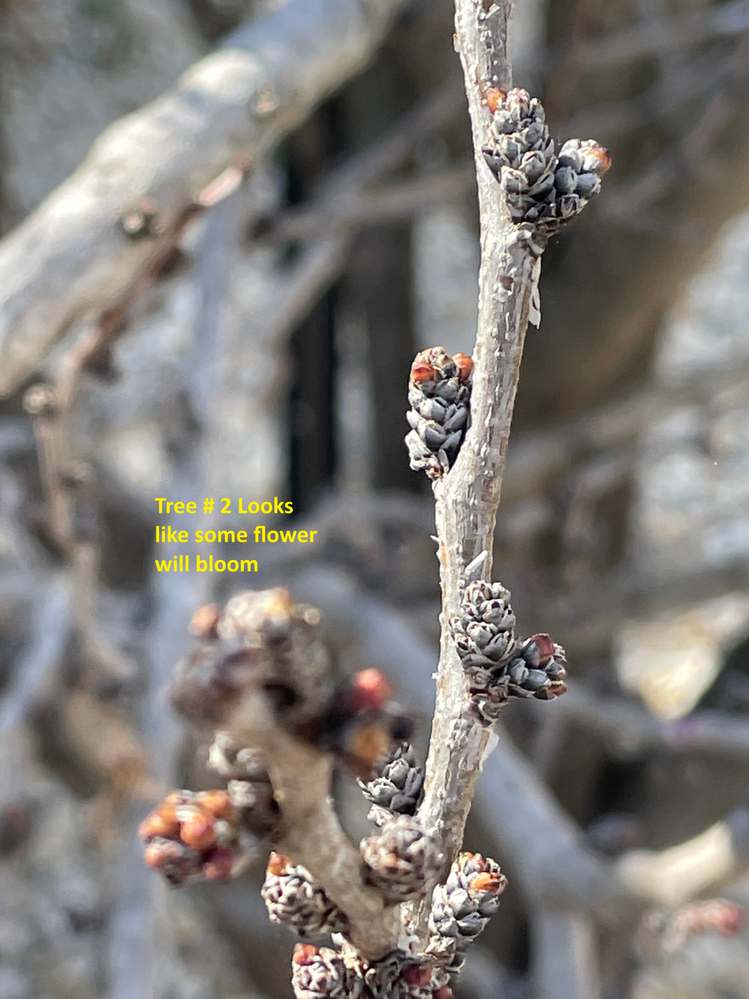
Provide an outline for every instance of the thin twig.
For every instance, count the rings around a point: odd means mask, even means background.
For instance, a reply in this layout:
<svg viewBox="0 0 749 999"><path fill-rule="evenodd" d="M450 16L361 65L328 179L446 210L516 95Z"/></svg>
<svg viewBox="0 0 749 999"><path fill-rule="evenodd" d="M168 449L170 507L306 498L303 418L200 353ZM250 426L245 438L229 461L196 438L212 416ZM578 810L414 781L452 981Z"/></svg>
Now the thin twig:
<svg viewBox="0 0 749 999"><path fill-rule="evenodd" d="M428 174L370 191L364 190L352 191L349 197L336 198L329 206L306 206L301 209L289 209L279 216L266 238L276 245L319 237L324 233L342 229L359 228L363 226L410 219L425 207L455 200L471 189L475 183L473 170L465 166L456 166L434 174Z"/></svg>
<svg viewBox="0 0 749 999"><path fill-rule="evenodd" d="M668 32L654 32L649 21L628 30L606 37L595 43L589 43L580 54L582 62L587 69L611 68L650 55L654 55L666 50L675 50L712 38L739 34L749 29L749 4L742 0L723 4L668 19Z"/></svg>
<svg viewBox="0 0 749 999"><path fill-rule="evenodd" d="M460 849L467 815L490 736L485 727L468 714L465 679L451 633L451 621L458 613L466 567L482 552L490 553L530 304L534 262L529 251L514 239L501 191L484 162L482 152L489 120L482 89L492 82L507 87L511 76L505 48L511 3L495 4L487 15L480 0L456 0L456 29L471 114L480 204L482 258L479 282L479 314L472 396L472 424L453 470L435 486L436 518L443 601L441 650L437 686L437 704L428 759L425 798L421 813L442 842L447 867ZM482 576L489 579L492 557L488 553Z"/></svg>

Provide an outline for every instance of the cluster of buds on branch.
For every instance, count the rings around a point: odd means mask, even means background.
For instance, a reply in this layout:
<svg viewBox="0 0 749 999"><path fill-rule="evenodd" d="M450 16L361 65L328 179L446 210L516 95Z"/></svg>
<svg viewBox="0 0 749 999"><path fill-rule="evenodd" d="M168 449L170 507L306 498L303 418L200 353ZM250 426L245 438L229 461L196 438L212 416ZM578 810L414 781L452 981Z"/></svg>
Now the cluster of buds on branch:
<svg viewBox="0 0 749 999"><path fill-rule="evenodd" d="M510 697L552 699L565 692L566 662L564 649L551 641L547 634L537 634L526 640L517 640L514 633L515 617L510 602L510 593L499 583L476 581L466 586L462 595L460 615L452 621L454 639L468 682L474 711L487 722L495 722L501 708Z"/></svg>
<svg viewBox="0 0 749 999"><path fill-rule="evenodd" d="M428 951L445 966L451 976L457 977L464 968L466 947L480 934L499 907L500 896L508 883L497 863L478 854L463 853L458 856L444 885L439 885L434 889L429 924L432 935Z"/></svg>
<svg viewBox="0 0 749 999"><path fill-rule="evenodd" d="M170 793L162 803L144 819L139 828L140 836L146 841L145 860L150 867L161 872L170 884L177 886L193 881L203 880L225 882L241 873L257 858L258 839L248 830L242 827L241 818L243 809L236 807L227 791L215 790L195 793L184 790Z"/></svg>
<svg viewBox="0 0 749 999"><path fill-rule="evenodd" d="M487 144L483 151L485 160L503 188L512 220L518 225L529 224L542 233L550 235L578 214L601 189L601 179L611 165L611 158L607 150L593 140L567 140L557 152L554 140L550 137L543 106L537 98L531 98L526 90L515 88L508 91L492 87L486 93L486 104L492 116Z"/></svg>
<svg viewBox="0 0 749 999"><path fill-rule="evenodd" d="M442 477L454 464L470 421L471 376L473 368L473 358L460 352L450 357L441 346L418 353L411 367L408 396L410 408L406 416L412 429L406 438L411 467L415 470L423 469L432 480Z"/></svg>
<svg viewBox="0 0 749 999"><path fill-rule="evenodd" d="M443 861L440 845L418 817L424 774L411 746L402 739L410 728L401 710L392 702L390 684L378 670L367 669L340 683L333 680L330 660L321 638L319 615L312 607L294 604L285 590L238 594L223 608L200 608L191 625L199 643L179 666L172 699L185 716L213 733L207 763L227 784L222 790L173 792L141 823L146 862L175 887L199 880L226 881L240 873L267 849L271 850L261 893L272 921L285 925L304 941L331 937L336 947L298 946L293 959L293 986L298 999L359 995L365 999L451 999L449 977L458 973L465 944L475 932L474 915L485 923L505 882L495 864L480 858L471 866L466 859L434 893L428 939L419 944L414 937L404 950L402 932L393 932L391 947L380 955L364 955L352 943L353 927L346 908L328 894L326 883L283 850L290 834L283 797L276 794L272 775L280 761L264 757L262 745L243 745L236 737L235 715L243 699L261 696L274 725L299 744L335 760L358 776L363 793L371 802L376 831L351 849L363 892L375 893L382 911L396 912L401 903L422 901L439 876ZM327 798L315 807L330 808Z"/></svg>

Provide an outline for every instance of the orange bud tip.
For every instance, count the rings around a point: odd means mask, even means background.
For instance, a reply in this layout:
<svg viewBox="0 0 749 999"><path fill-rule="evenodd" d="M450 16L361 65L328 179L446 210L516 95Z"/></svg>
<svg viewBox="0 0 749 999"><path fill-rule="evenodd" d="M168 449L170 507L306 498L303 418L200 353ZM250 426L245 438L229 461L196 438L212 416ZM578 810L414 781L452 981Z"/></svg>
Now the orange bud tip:
<svg viewBox="0 0 749 999"><path fill-rule="evenodd" d="M483 872L472 878L469 883L471 890L479 892L485 892L490 891L496 893L503 891L506 886L507 882L506 878L500 872Z"/></svg>
<svg viewBox="0 0 749 999"><path fill-rule="evenodd" d="M473 370L474 364L472 356L460 352L453 355L453 360L457 366L459 371L459 380L465 382L470 378Z"/></svg>
<svg viewBox="0 0 749 999"><path fill-rule="evenodd" d="M189 630L190 634L200 637L215 639L219 636L216 629L220 616L220 610L215 604L207 604L200 607L193 613L189 626Z"/></svg>
<svg viewBox="0 0 749 999"><path fill-rule="evenodd" d="M204 814L198 814L181 823L180 832L180 838L184 844L200 852L202 852L214 845L216 840L214 817Z"/></svg>
<svg viewBox="0 0 749 999"><path fill-rule="evenodd" d="M601 167L600 174L601 176L608 171L612 164L612 158L610 152L604 147L599 146L594 148L594 155L601 161Z"/></svg>
<svg viewBox="0 0 749 999"><path fill-rule="evenodd" d="M289 858L285 855L274 852L271 852L267 866L267 871L269 874L277 876L283 874L289 863Z"/></svg>
<svg viewBox="0 0 749 999"><path fill-rule="evenodd" d="M496 112L507 96L507 92L501 88L495 87L491 87L487 89L485 96L485 102L487 106L492 113Z"/></svg>
<svg viewBox="0 0 749 999"><path fill-rule="evenodd" d="M226 883L231 880L231 876L234 859L232 851L225 848L217 848L211 852L209 858L203 865L202 870L205 877L209 881Z"/></svg>
<svg viewBox="0 0 749 999"><path fill-rule="evenodd" d="M139 835L142 839L147 840L157 837L163 837L167 838L175 836L179 830L179 822L176 817L173 806L165 802L151 813L140 823L138 831Z"/></svg>
<svg viewBox="0 0 749 999"><path fill-rule="evenodd" d="M230 821L236 820L236 812L227 792L223 790L218 789L201 792L197 794L196 798L201 807L209 813L215 818Z"/></svg>
<svg viewBox="0 0 749 999"><path fill-rule="evenodd" d="M417 357L411 367L410 377L412 382L417 384L427 381L431 381L436 379L436 373L433 365L425 361L421 360Z"/></svg>
<svg viewBox="0 0 749 999"><path fill-rule="evenodd" d="M355 674L353 679L354 701L354 707L359 710L368 709L381 709L391 699L392 689L389 681L385 675L376 668L369 668Z"/></svg>
<svg viewBox="0 0 749 999"><path fill-rule="evenodd" d="M294 949L292 959L292 963L299 965L306 965L312 962L318 953L318 948L313 945L307 944L297 944Z"/></svg>

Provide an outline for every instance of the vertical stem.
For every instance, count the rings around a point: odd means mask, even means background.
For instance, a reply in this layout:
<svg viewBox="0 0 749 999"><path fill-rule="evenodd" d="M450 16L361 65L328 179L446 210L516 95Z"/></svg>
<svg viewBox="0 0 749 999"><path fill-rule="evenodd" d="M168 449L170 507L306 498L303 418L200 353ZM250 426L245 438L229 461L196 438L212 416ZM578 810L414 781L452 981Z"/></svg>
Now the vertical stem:
<svg viewBox="0 0 749 999"><path fill-rule="evenodd" d="M465 679L455 647L450 622L458 613L468 565L483 552L487 552L478 576L490 579L492 543L533 284L534 259L527 245L519 241L505 206L502 191L484 162L482 148L486 141L490 117L483 98L488 85L510 86L507 44L511 0L489 5L479 0L456 0L456 37L463 67L472 125L480 210L481 262L479 281L479 312L472 394L472 423L454 468L434 488L442 590L441 647L437 687L437 703L427 766L427 780L422 815L442 841L446 869L460 849L467 815L485 754L490 747L490 732L469 713Z"/></svg>

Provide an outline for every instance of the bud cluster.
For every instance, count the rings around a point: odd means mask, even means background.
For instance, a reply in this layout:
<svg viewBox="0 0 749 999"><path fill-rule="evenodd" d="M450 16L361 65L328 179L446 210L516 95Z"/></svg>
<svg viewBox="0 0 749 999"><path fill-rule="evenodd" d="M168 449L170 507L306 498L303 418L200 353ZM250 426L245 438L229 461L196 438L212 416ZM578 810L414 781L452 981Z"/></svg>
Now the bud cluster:
<svg viewBox="0 0 749 999"><path fill-rule="evenodd" d="M452 992L447 985L448 977L445 971L428 957L415 958L400 951L396 951L381 960L368 966L364 972L364 979L371 995L377 999L452 999Z"/></svg>
<svg viewBox="0 0 749 999"><path fill-rule="evenodd" d="M320 948L307 944L298 944L294 950L292 960L292 983L295 999L365 999L366 991L363 980L355 969L347 965L340 954L331 948Z"/></svg>
<svg viewBox="0 0 749 999"><path fill-rule="evenodd" d="M360 782L363 793L373 806L368 817L381 826L393 814L411 815L415 814L422 795L424 780L424 768L416 764L416 758L412 747L408 744L404 743L375 768L375 776L366 783Z"/></svg>
<svg viewBox="0 0 749 999"><path fill-rule="evenodd" d="M389 904L398 904L406 900L418 897L423 891L425 882L437 871L440 857L434 839L427 833L419 819L413 816L399 815L388 819L376 834L361 841L359 850L366 869L366 881L378 889Z"/></svg>
<svg viewBox="0 0 749 999"><path fill-rule="evenodd" d="M451 358L442 347L435 347L418 353L411 367L408 397L410 408L407 417L411 430L406 438L411 468L415 470L424 469L430 478L441 478L454 464L470 421L470 401L473 360L469 355L458 353Z"/></svg>
<svg viewBox="0 0 749 999"><path fill-rule="evenodd" d="M271 853L261 894L272 922L286 925L302 939L313 939L328 936L333 933L347 933L348 919L329 898L321 887L303 866L292 864L289 858L277 853Z"/></svg>
<svg viewBox="0 0 749 999"><path fill-rule="evenodd" d="M307 605L293 603L287 590L280 588L261 592L245 591L230 599L223 610L212 605L198 609L190 627L201 643L178 665L171 701L180 714L192 721L217 727L227 723L245 693L263 692L277 722L295 737L336 755L358 776L368 779L376 762L391 749L392 744L411 737L414 722L393 702L390 682L378 669L364 669L340 683L335 683L329 654L321 638L319 611ZM257 775L243 773L244 763L252 757L252 750L224 745L220 734L211 751L211 764L223 775L258 782Z"/></svg>
<svg viewBox="0 0 749 999"><path fill-rule="evenodd" d="M292 983L296 999L376 999L453 999L453 993L449 986L447 972L429 957L418 958L400 951L395 951L376 962L368 963L352 953L345 955L331 948L317 948L311 945L300 944L295 948L292 960Z"/></svg>
<svg viewBox="0 0 749 999"><path fill-rule="evenodd" d="M291 730L299 730L320 714L329 701L332 690L331 660L319 634L319 611L306 605L293 603L287 589L278 588L266 591L244 591L231 598L223 609L214 608L209 627L203 621L198 632L201 644L179 664L171 700L177 711L191 721L220 725L235 706L238 698L248 688L265 690L277 714Z"/></svg>
<svg viewBox="0 0 749 999"><path fill-rule="evenodd" d="M554 140L550 137L543 106L537 98L531 98L526 90L515 88L508 91L493 87L487 94L487 105L492 115L489 141L483 152L487 163L505 192L512 219L516 224L529 223L548 233L554 232L582 210L590 199L600 191L602 177L612 164L609 152L593 140L567 140L556 153Z"/></svg>
<svg viewBox="0 0 749 999"><path fill-rule="evenodd" d="M564 650L545 634L537 634L526 640L517 641L514 630L516 621L510 602L510 593L499 583L476 581L467 586L462 595L460 615L453 620L453 633L460 658L468 680L474 711L487 722L495 721L503 704L511 697L535 698L549 700L565 692L566 663Z"/></svg>
<svg viewBox="0 0 749 999"><path fill-rule="evenodd" d="M390 681L382 672L374 668L369 668L357 672L345 680L335 689L328 711L321 720L316 740L320 746L332 752L343 761L349 770L361 780L369 780L378 762L392 751L393 744L401 742L413 735L414 721L394 700Z"/></svg>
<svg viewBox="0 0 749 999"><path fill-rule="evenodd" d="M498 909L501 895L508 881L494 861L479 854L463 853L455 861L445 884L436 886L433 894L429 925L431 936L428 950L446 969L451 975L460 975L465 959L465 950L472 940L482 932L491 917Z"/></svg>
<svg viewBox="0 0 749 999"><path fill-rule="evenodd" d="M242 826L240 809L236 806L227 790L215 790L196 792L183 790L171 792L140 824L139 835L146 841L145 860L150 867L161 872L170 885L180 886L189 881L205 880L225 882L243 872L257 855L258 838Z"/></svg>

